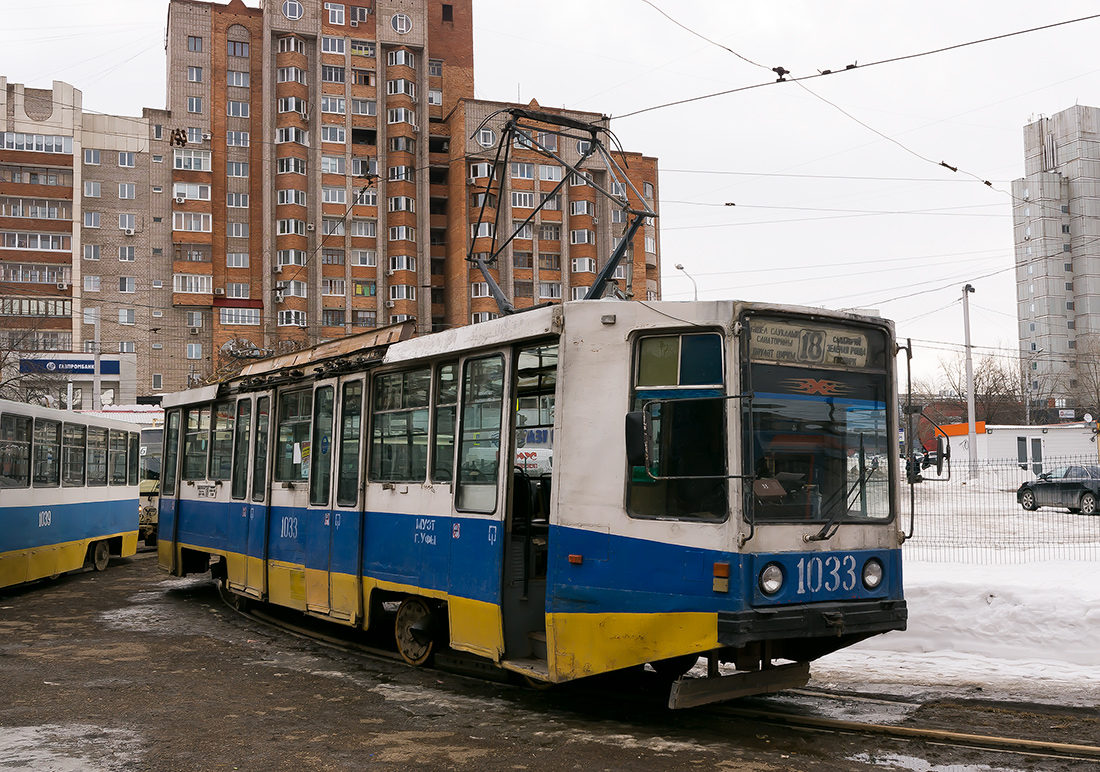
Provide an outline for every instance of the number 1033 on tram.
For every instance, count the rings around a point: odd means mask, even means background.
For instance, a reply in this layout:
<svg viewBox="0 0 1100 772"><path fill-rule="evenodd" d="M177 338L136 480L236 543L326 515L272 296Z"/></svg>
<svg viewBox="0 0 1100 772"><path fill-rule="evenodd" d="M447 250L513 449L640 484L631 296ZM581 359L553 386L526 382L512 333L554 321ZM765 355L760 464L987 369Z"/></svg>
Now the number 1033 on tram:
<svg viewBox="0 0 1100 772"><path fill-rule="evenodd" d="M401 324L252 364L228 381L167 396L158 547L161 567L176 576L212 570L230 592L350 626L392 626L400 655L412 665L426 664L442 649L468 653L534 681L556 683L645 665L676 678L705 658L707 674L674 680L669 705L679 707L803 685L812 660L876 634L905 628L907 613L902 591L896 354L892 323L854 314L730 301L688 303L576 301L420 337Z"/></svg>

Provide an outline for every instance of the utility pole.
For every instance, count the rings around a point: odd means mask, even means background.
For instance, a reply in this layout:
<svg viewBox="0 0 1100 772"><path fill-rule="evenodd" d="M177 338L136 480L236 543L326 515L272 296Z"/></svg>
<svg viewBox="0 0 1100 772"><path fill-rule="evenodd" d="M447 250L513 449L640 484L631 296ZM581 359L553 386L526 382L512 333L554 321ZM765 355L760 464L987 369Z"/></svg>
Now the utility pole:
<svg viewBox="0 0 1100 772"><path fill-rule="evenodd" d="M967 401L969 460L970 470L968 476L972 478L976 476L977 451L976 443L975 403L971 340L970 335L969 304L968 295L976 291L971 284L966 284L963 289L964 336Z"/></svg>

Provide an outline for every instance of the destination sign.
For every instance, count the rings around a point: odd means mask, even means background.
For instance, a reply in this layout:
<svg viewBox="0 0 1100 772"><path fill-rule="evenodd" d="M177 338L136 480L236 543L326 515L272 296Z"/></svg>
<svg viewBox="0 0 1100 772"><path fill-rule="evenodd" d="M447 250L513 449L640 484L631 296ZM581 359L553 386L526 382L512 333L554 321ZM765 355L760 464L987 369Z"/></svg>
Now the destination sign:
<svg viewBox="0 0 1100 772"><path fill-rule="evenodd" d="M751 319L749 328L750 336L750 360L811 365L836 365L860 368L868 367L869 356L869 341L866 333L853 328L766 319Z"/></svg>

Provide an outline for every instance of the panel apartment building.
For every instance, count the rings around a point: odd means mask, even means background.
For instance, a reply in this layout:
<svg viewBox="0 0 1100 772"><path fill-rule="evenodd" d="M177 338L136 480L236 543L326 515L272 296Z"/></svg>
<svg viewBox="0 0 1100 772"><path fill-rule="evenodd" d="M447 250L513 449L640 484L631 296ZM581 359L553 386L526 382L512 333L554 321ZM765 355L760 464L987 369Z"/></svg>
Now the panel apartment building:
<svg viewBox="0 0 1100 772"><path fill-rule="evenodd" d="M70 200L72 212L53 225L70 229L70 238L47 262L66 265L69 281L46 282L38 291L72 305L56 306L52 324L69 334L42 340L63 350L94 350L94 309L99 311L101 350L134 351L138 394L177 390L216 375L246 358L284 351L395 322L416 319L419 333L491 319L498 312L480 273L466 260L471 247L489 249L477 224L486 195L504 238L528 221L491 268L494 278L518 308L582 297L626 229L624 213L594 191L610 184L604 165L589 157L577 176L516 141L506 168L494 162L507 115L485 120L510 105L473 99L472 0L361 0L354 4L307 0L273 0L251 9L239 1L170 0L167 38L167 110L145 110L140 120L80 114L78 90L56 83L51 101L75 101L69 127L56 132L73 140L50 158L71 170L53 200ZM616 275L619 293L633 298L659 298L659 235L651 221L637 235ZM657 160L634 153L616 153L631 182L624 194L656 210ZM558 139L549 125L544 136L569 164L576 164L585 148L579 139ZM54 134L49 119L36 128L12 119L9 109L7 132ZM571 179L537 216L528 216L563 176ZM26 149L0 156L0 168L30 160ZM587 123L605 120L597 113L550 110ZM25 259L0 247L0 262ZM12 230L34 230L22 219Z"/></svg>
<svg viewBox="0 0 1100 772"><path fill-rule="evenodd" d="M1025 126L1025 176L1013 182L1013 215L1020 347L1029 401L1035 410L1075 406L1075 393L1090 387L1084 383L1096 366L1085 366L1084 357L1093 363L1100 355L1096 341L1100 331L1100 108L1077 105L1049 117L1043 117Z"/></svg>

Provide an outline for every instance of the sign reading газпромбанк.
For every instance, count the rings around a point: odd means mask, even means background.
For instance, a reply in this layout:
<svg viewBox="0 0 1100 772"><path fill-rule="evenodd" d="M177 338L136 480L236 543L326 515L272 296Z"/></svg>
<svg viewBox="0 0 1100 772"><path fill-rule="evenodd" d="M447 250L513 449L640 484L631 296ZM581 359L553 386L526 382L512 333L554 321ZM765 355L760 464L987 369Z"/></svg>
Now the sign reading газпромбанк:
<svg viewBox="0 0 1100 772"><path fill-rule="evenodd" d="M866 334L851 328L764 319L752 319L749 326L750 338L750 359L754 361L766 361L783 363L839 365L862 368L868 367L868 338Z"/></svg>
<svg viewBox="0 0 1100 772"><path fill-rule="evenodd" d="M84 374L90 375L94 374L94 360L40 359L20 359L19 371L23 374L57 374L61 375ZM104 360L100 361L100 375L120 375L120 364L118 360Z"/></svg>

